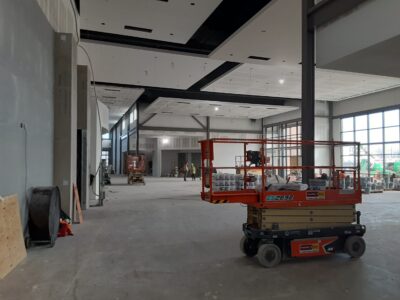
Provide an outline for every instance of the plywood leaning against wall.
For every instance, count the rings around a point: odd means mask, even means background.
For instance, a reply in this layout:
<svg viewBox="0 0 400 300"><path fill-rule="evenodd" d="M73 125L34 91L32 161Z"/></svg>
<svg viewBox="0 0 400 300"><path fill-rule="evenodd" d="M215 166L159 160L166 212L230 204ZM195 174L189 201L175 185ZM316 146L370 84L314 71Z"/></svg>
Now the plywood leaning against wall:
<svg viewBox="0 0 400 300"><path fill-rule="evenodd" d="M0 198L0 279L2 279L20 263L27 255L24 243L23 234L21 223L19 203L16 195L12 195L4 198Z"/></svg>

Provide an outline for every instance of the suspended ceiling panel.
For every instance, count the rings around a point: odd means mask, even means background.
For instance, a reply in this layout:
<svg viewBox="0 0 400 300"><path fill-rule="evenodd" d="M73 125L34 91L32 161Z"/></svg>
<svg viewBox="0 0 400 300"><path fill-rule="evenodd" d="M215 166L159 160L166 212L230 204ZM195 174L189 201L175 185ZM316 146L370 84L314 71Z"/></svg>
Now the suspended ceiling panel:
<svg viewBox="0 0 400 300"><path fill-rule="evenodd" d="M128 47L86 42L81 44L83 44L90 56L92 61L95 75L95 80L99 82L104 82L126 84L152 86L171 88L186 89L222 64L224 62L204 58L136 49ZM78 56L78 60L79 64L89 65L89 61L83 51L79 49Z"/></svg>
<svg viewBox="0 0 400 300"><path fill-rule="evenodd" d="M96 90L97 98L108 107L109 111L109 119L110 127L116 123L127 111L132 105L140 96L144 90L142 89L137 89L114 87L104 86L100 85L96 85ZM95 98L95 91L92 85L91 92L91 96Z"/></svg>
<svg viewBox="0 0 400 300"><path fill-rule="evenodd" d="M274 65L278 64L289 65L297 65L301 60L301 0L274 0L267 5L256 15L243 26L211 54L210 58L233 61ZM248 58L250 56L257 56L271 59L269 60L256 60Z"/></svg>
<svg viewBox="0 0 400 300"><path fill-rule="evenodd" d="M231 72L227 75L208 86L204 90L206 91L267 96L295 98L301 98L301 66L267 65L262 65L244 64ZM400 78L388 77L321 69L316 69L316 100L337 101L393 88L400 86Z"/></svg>
<svg viewBox="0 0 400 300"><path fill-rule="evenodd" d="M247 104L235 104L223 102L211 101L204 101L183 99L165 98L159 98L145 109L145 114L154 114L154 113L173 116L173 115L188 116L205 116L231 118L243 118L258 119L298 109L298 107L286 106L276 106Z"/></svg>
<svg viewBox="0 0 400 300"><path fill-rule="evenodd" d="M185 44L202 24L221 2L223 0L171 0L167 1L153 0L81 0L81 28L84 29L130 36ZM125 25L140 28L147 31L130 30L125 29Z"/></svg>

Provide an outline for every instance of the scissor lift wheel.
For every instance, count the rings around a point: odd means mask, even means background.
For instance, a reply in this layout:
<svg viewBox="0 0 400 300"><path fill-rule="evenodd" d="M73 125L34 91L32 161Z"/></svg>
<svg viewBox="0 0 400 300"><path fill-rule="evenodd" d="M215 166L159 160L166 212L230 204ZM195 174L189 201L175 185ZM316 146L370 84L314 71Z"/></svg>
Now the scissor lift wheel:
<svg viewBox="0 0 400 300"><path fill-rule="evenodd" d="M257 257L260 264L265 267L270 268L274 267L280 263L282 258L282 253L280 249L277 245L273 244L262 244L258 249L257 253Z"/></svg>
<svg viewBox="0 0 400 300"><path fill-rule="evenodd" d="M364 253L366 248L366 246L365 242L363 238L359 236L354 235L348 237L345 242L344 248L345 252L351 256L353 258L357 258L361 257Z"/></svg>
<svg viewBox="0 0 400 300"><path fill-rule="evenodd" d="M240 241L240 248L241 250L246 256L251 257L255 256L257 253L257 242L244 236L243 236L241 240Z"/></svg>

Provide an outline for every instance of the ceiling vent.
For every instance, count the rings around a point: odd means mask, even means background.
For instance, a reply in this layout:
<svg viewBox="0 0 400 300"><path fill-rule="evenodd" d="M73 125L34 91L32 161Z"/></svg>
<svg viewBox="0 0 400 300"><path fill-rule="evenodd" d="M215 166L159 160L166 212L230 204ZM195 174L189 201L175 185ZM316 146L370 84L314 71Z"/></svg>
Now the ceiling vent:
<svg viewBox="0 0 400 300"><path fill-rule="evenodd" d="M117 89L103 88L105 89L103 90L110 91L121 92L119 91L121 90Z"/></svg>
<svg viewBox="0 0 400 300"><path fill-rule="evenodd" d="M185 102L179 101L176 103L183 104L191 104L189 102Z"/></svg>
<svg viewBox="0 0 400 300"><path fill-rule="evenodd" d="M167 111L165 112L161 112L164 114L172 114L174 112Z"/></svg>
<svg viewBox="0 0 400 300"><path fill-rule="evenodd" d="M108 99L115 99L118 97L110 96L103 96L103 98Z"/></svg>
<svg viewBox="0 0 400 300"><path fill-rule="evenodd" d="M267 61L271 59L267 57L255 56L248 56L249 59L260 60Z"/></svg>
<svg viewBox="0 0 400 300"><path fill-rule="evenodd" d="M238 107L243 108L250 109L252 107L246 106L240 106Z"/></svg>
<svg viewBox="0 0 400 300"><path fill-rule="evenodd" d="M142 32L151 33L153 30L152 29L139 27L125 25L124 28L124 29L129 30L138 31Z"/></svg>

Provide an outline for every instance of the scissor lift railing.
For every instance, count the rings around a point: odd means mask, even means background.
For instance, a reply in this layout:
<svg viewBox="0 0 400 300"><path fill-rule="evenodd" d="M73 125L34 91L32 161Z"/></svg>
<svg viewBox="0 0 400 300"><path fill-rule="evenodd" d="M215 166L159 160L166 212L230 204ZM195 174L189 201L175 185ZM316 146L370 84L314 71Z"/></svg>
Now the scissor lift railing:
<svg viewBox="0 0 400 300"><path fill-rule="evenodd" d="M360 144L355 142L313 141L255 139L221 139L200 140L202 155L202 187L201 196L203 200L213 203L241 203L264 208L279 208L332 205L344 205L361 203L360 164ZM223 170L239 170L235 163L235 156L232 157L232 166L214 166L214 149L217 144L243 144L243 154L244 160L239 169L243 176L243 189L219 191L215 190L212 173ZM275 145L282 147L301 147L307 145L317 147L324 147L329 149L328 153L330 164L322 166L292 166L284 165L274 166L267 155ZM312 170L327 170L327 185L323 190L313 190L309 188L305 190L269 190L271 178L269 176L283 170L297 171ZM355 165L347 167L335 165L335 149L343 147L354 147ZM250 144L259 146L260 162L258 166L251 166L246 159ZM250 183L252 179L251 172L261 173L261 183L258 188L250 187ZM343 184L343 173L351 178L351 189L346 188Z"/></svg>

